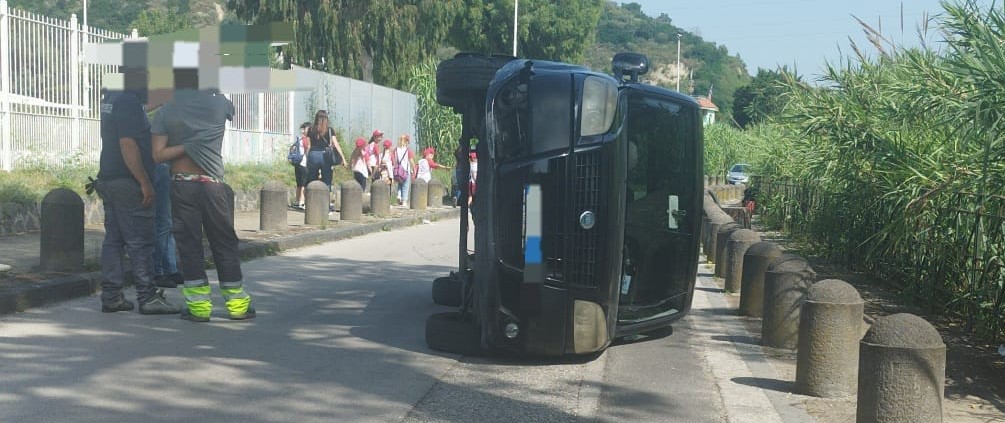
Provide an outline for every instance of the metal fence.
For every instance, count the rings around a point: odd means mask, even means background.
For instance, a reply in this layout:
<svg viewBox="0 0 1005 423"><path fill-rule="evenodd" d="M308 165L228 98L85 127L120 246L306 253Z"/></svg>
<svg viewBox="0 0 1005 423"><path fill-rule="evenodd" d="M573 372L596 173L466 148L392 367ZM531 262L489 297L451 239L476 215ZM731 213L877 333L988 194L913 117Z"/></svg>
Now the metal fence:
<svg viewBox="0 0 1005 423"><path fill-rule="evenodd" d="M7 7L7 0L0 0L0 170L8 171L31 166L59 166L96 162L101 148L100 131L100 89L103 75L114 72L114 66L87 64L83 61L84 43L97 43L126 38L128 35L80 25L75 14L67 20L51 18ZM414 95L363 82L297 67L297 78L307 78L316 89L312 92L280 93L276 92L232 94L228 96L235 105L236 115L225 135L223 153L226 163L271 162L282 160L300 122L311 119L309 115L318 109L329 108L335 117L333 124L349 136L361 135L367 129L380 128L389 134L406 133L414 134L416 102Z"/></svg>

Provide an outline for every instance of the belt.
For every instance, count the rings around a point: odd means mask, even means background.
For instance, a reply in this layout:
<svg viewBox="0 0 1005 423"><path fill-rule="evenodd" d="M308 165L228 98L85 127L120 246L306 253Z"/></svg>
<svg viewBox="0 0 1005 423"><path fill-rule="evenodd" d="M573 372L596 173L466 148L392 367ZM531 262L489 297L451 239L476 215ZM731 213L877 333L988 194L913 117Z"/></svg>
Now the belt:
<svg viewBox="0 0 1005 423"><path fill-rule="evenodd" d="M174 181L186 181L190 182L213 183L222 183L222 181L214 177L207 175L198 174L180 173L176 173L171 176Z"/></svg>

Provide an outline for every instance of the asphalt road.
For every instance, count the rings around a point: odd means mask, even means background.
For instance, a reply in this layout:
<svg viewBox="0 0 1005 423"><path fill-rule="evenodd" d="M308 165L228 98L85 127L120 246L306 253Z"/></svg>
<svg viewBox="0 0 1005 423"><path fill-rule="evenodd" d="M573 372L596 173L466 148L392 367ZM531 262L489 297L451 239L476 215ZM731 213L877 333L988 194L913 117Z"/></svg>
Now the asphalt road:
<svg viewBox="0 0 1005 423"><path fill-rule="evenodd" d="M593 360L540 360L460 357L428 350L423 338L425 316L445 309L430 301L431 279L447 273L456 262L456 219L309 248L244 263L245 278L258 310L258 319L237 323L220 317L205 325L183 321L174 316L144 316L134 313L101 314L97 297L85 298L0 318L0 422L355 422L567 422L578 421L725 422L727 417L713 372L709 370L707 347L696 333L703 325L701 312L676 324L673 335L614 346ZM213 288L218 313L223 313L222 301ZM170 292L168 297L180 301L180 292Z"/></svg>

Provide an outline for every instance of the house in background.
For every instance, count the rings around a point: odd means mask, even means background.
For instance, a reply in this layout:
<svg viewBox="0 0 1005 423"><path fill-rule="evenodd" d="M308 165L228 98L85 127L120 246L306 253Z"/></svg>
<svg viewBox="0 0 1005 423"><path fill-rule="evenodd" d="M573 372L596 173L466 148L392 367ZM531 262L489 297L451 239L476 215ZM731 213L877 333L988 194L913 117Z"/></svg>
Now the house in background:
<svg viewBox="0 0 1005 423"><path fill-rule="evenodd" d="M694 96L695 100L699 103L700 110L702 115L703 125L707 126L714 123L716 119L716 113L719 112L719 108L713 103L710 96Z"/></svg>

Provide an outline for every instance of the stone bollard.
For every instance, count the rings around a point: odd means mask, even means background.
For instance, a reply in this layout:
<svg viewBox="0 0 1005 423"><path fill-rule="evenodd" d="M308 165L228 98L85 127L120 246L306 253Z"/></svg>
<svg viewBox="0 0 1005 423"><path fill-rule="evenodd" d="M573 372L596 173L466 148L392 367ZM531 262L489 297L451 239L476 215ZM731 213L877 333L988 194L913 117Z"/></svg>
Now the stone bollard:
<svg viewBox="0 0 1005 423"><path fill-rule="evenodd" d="M342 183L340 191L341 197L340 220L349 221L357 221L362 219L362 187L354 180L347 180Z"/></svg>
<svg viewBox="0 0 1005 423"><path fill-rule="evenodd" d="M720 185L722 182L722 177L719 175L715 175L713 179L713 185Z"/></svg>
<svg viewBox="0 0 1005 423"><path fill-rule="evenodd" d="M84 259L84 202L73 190L58 188L49 192L41 201L40 220L40 269L45 272L75 272L83 269Z"/></svg>
<svg viewBox="0 0 1005 423"><path fill-rule="evenodd" d="M915 315L903 313L878 318L861 341L858 374L857 423L867 423L910 422L915 423L938 423L943 421L942 401L944 393L946 347L939 334L930 323Z"/></svg>
<svg viewBox="0 0 1005 423"><path fill-rule="evenodd" d="M743 228L738 224L732 221L731 222L722 226L716 234L715 251L713 256L714 260L714 277L724 278L728 258L726 255L726 249L729 238L734 232Z"/></svg>
<svg viewBox="0 0 1005 423"><path fill-rule="evenodd" d="M426 210L428 203L428 185L424 180L416 179L412 181L409 203L412 210Z"/></svg>
<svg viewBox="0 0 1005 423"><path fill-rule="evenodd" d="M859 357L859 342L864 310L864 302L856 289L844 281L831 279L818 282L811 287L802 306L800 317L795 390L800 393L825 398L837 398L855 395L857 387L857 369Z"/></svg>
<svg viewBox="0 0 1005 423"><path fill-rule="evenodd" d="M263 185L260 191L260 200L259 204L260 214L260 230L265 231L279 231L287 228L287 192L286 188L282 183L275 181L269 181Z"/></svg>
<svg viewBox="0 0 1005 423"><path fill-rule="evenodd" d="M710 225L704 252L708 261L715 263L715 258L717 234L722 227L729 224L736 224L725 214L716 213L710 217Z"/></svg>
<svg viewBox="0 0 1005 423"><path fill-rule="evenodd" d="M316 180L308 183L305 189L305 204L306 208L305 215L305 224L318 226L327 224L329 220L330 194L329 187L322 181Z"/></svg>
<svg viewBox="0 0 1005 423"><path fill-rule="evenodd" d="M737 293L741 292L742 276L742 272L746 251L754 244L761 241L760 236L754 231L747 229L741 229L732 233L727 242L726 252L725 257L726 267L724 271L724 277L725 281L724 285L726 292Z"/></svg>
<svg viewBox="0 0 1005 423"><path fill-rule="evenodd" d="M763 314L765 273L770 264L782 257L782 247L772 242L762 241L754 244L747 249L744 258L740 287L739 314L745 316L761 318Z"/></svg>
<svg viewBox="0 0 1005 423"><path fill-rule="evenodd" d="M445 194L445 189L443 183L437 179L431 179L427 186L428 208L437 208L443 206L443 198Z"/></svg>
<svg viewBox="0 0 1005 423"><path fill-rule="evenodd" d="M778 348L793 349L797 348L800 310L806 294L816 275L805 259L796 255L784 254L781 258L772 264L765 273L762 330L762 345Z"/></svg>
<svg viewBox="0 0 1005 423"><path fill-rule="evenodd" d="M390 215L390 190L389 183L385 180L381 179L373 183L371 189L370 203L371 207L371 213L378 217L384 217Z"/></svg>

